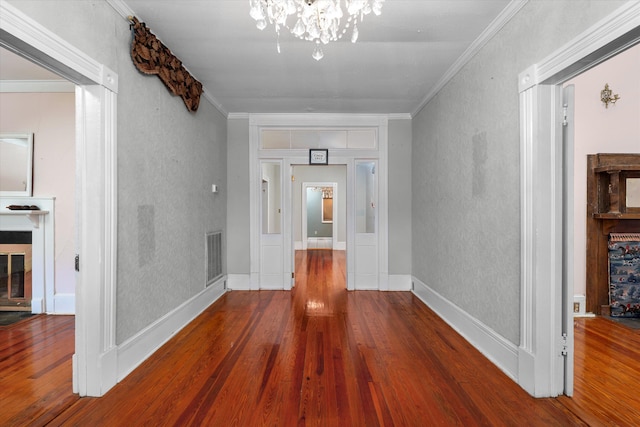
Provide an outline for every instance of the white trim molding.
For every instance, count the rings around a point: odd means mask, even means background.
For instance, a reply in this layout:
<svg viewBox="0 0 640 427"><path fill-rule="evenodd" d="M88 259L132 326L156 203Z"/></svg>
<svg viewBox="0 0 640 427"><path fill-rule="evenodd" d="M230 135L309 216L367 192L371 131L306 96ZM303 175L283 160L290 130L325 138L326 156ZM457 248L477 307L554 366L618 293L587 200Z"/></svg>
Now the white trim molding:
<svg viewBox="0 0 640 427"><path fill-rule="evenodd" d="M565 375L573 375L573 329L570 322L573 302L562 298L563 287L571 287L565 294L572 295L572 284L562 282L563 239L562 216L562 192L563 174L561 114L562 105L561 84L568 79L596 65L640 40L640 2L629 1L540 62L525 69L518 76L520 96L521 266L521 340L519 349L518 380L520 385L534 397L551 397L563 393L572 394L572 381L565 381ZM566 315L568 327L563 324L563 309ZM567 334L566 342L561 339L563 331ZM562 356L563 350L567 354L566 359ZM570 258L574 254L563 254Z"/></svg>
<svg viewBox="0 0 640 427"><path fill-rule="evenodd" d="M227 289L232 290L251 290L251 274L227 274Z"/></svg>
<svg viewBox="0 0 640 427"><path fill-rule="evenodd" d="M76 188L78 251L80 255L80 270L76 278L76 330L75 353L73 357L73 391L83 396L101 396L115 384L117 379L117 348L115 344L115 316L117 269L117 136L116 115L118 75L104 65L96 61L7 2L0 0L0 45L20 55L76 84Z"/></svg>
<svg viewBox="0 0 640 427"><path fill-rule="evenodd" d="M103 65L94 60L75 47L68 43L46 28L6 2L0 1L0 45L14 52L18 52L37 64L60 75L77 84L103 83L104 70ZM117 84L117 79L113 82Z"/></svg>
<svg viewBox="0 0 640 427"><path fill-rule="evenodd" d="M54 310L53 314L75 314L75 305L76 303L75 298L75 294L69 293L56 293L54 296Z"/></svg>
<svg viewBox="0 0 640 427"><path fill-rule="evenodd" d="M403 274L388 274L389 281L388 286L388 291L412 291L412 276Z"/></svg>
<svg viewBox="0 0 640 427"><path fill-rule="evenodd" d="M55 199L48 197L0 197L0 211L3 215L0 219L0 231L31 231L32 239L33 274L32 281L32 296L31 303L32 313L55 313L55 307L54 299L55 285ZM13 204L32 204L38 206L43 215L15 215L16 211L10 211L13 215L6 215L9 211L4 207Z"/></svg>
<svg viewBox="0 0 640 427"><path fill-rule="evenodd" d="M640 38L640 3L636 1L629 1L604 19L598 22L568 43L545 58L540 62L529 67L519 74L519 91L522 92L536 85L544 83L554 84L560 81L567 80L602 62L638 42ZM596 51L612 43L611 47L604 52L593 55Z"/></svg>
<svg viewBox="0 0 640 427"><path fill-rule="evenodd" d="M121 0L105 0L122 18L128 22L130 16L136 16L135 12L125 1ZM203 86L203 97L210 102L212 106L218 110L222 115L228 118L229 114L224 108L220 102ZM161 39L160 35L157 36ZM188 68L186 64L185 67Z"/></svg>
<svg viewBox="0 0 640 427"><path fill-rule="evenodd" d="M439 294L417 278L413 277L413 293L426 305L485 356L508 376L517 382L518 378L518 347L512 343L486 325Z"/></svg>
<svg viewBox="0 0 640 427"><path fill-rule="evenodd" d="M120 382L152 354L217 300L226 292L225 286L226 277L222 277L216 282L147 327L117 347L117 378Z"/></svg>
<svg viewBox="0 0 640 427"><path fill-rule="evenodd" d="M529 0L512 0L478 37L471 44L453 64L438 81L427 94L412 114L413 118L419 113L439 91L443 89L454 76L481 50L483 46L501 30L520 10Z"/></svg>
<svg viewBox="0 0 640 427"><path fill-rule="evenodd" d="M388 267L388 115L368 114L249 114L250 233L250 254L251 290L266 289L290 289L290 278L295 266L292 264L295 245L291 237L291 230L286 227L282 230L284 238L282 259L284 260L282 283L261 283L260 271L261 247L263 237L260 233L260 217L259 213L260 187L259 174L261 161L282 162L284 171L289 171L292 164L307 164L308 149L260 149L261 130L265 128L329 130L336 129L365 128L375 129L377 137L376 149L351 149L347 148L330 150L329 165L344 164L347 168L347 199L346 203L347 219L347 228L346 249L349 254L347 258L347 289L372 289L387 290L389 286ZM377 274L374 280L361 286L356 286L357 277L354 273L355 235L355 223L354 204L349 198L349 194L355 194L355 179L349 175L354 173L355 159L364 160L373 160L377 161L378 197L378 219L376 259L378 264ZM290 224L290 185L283 185L284 224Z"/></svg>

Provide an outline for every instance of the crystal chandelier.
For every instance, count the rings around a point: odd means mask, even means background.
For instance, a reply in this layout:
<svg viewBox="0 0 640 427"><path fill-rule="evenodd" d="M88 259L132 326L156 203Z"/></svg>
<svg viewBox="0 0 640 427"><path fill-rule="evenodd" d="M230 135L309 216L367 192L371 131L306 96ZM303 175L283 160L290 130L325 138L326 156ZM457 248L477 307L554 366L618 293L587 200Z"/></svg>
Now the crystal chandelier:
<svg viewBox="0 0 640 427"><path fill-rule="evenodd" d="M312 55L313 59L320 60L324 55L320 45L341 39L351 27L351 42L356 43L358 36L357 24L363 20L364 16L372 12L376 15L380 15L382 6L385 0L344 0L346 11L345 27L341 27L341 22L345 14L342 7L343 0L249 0L251 17L256 20L257 29L263 30L268 24L273 24L278 37L277 49L280 53L279 37L281 28L286 28L295 36L301 39L315 42L315 48ZM289 15L296 15L295 25L291 28L287 23Z"/></svg>

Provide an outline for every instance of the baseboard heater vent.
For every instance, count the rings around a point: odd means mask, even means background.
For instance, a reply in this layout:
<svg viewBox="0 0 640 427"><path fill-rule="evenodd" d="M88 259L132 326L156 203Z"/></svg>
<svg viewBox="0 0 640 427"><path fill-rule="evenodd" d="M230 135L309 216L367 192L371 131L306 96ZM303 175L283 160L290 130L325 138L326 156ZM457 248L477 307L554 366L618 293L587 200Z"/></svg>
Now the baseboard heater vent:
<svg viewBox="0 0 640 427"><path fill-rule="evenodd" d="M210 285L222 277L223 273L222 262L222 231L206 233L205 240L206 272L206 286Z"/></svg>

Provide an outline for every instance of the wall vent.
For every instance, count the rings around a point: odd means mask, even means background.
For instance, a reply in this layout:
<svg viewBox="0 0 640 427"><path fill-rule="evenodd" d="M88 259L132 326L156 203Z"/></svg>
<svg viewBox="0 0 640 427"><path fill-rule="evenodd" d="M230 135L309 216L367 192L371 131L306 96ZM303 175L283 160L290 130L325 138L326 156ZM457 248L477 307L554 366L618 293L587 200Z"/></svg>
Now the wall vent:
<svg viewBox="0 0 640 427"><path fill-rule="evenodd" d="M216 232L206 233L205 238L206 275L206 282L205 286L209 286L222 276L222 231L218 231Z"/></svg>

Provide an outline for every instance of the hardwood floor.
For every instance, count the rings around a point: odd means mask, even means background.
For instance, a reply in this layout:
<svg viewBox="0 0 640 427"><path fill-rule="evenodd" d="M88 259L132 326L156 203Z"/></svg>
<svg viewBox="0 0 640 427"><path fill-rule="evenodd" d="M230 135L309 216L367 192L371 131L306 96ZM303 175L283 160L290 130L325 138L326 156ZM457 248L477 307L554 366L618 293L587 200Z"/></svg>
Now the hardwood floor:
<svg viewBox="0 0 640 427"><path fill-rule="evenodd" d="M75 321L73 316L54 316L39 315L12 325L0 327L0 426L44 425L79 399L72 392L72 379L71 358L74 352L74 333Z"/></svg>
<svg viewBox="0 0 640 427"><path fill-rule="evenodd" d="M71 393L71 355L73 351L73 317L45 316L0 331L0 425L101 426L167 425L228 426L365 426L388 425L408 426L453 425L514 426L635 425L640 418L640 405L637 398L639 334L603 318L576 319L576 389L575 398L534 399L501 372L410 293L348 292L344 289L344 252L326 250L297 252L296 288L292 291L228 292L102 398L78 398ZM612 338L613 330L621 335Z"/></svg>

